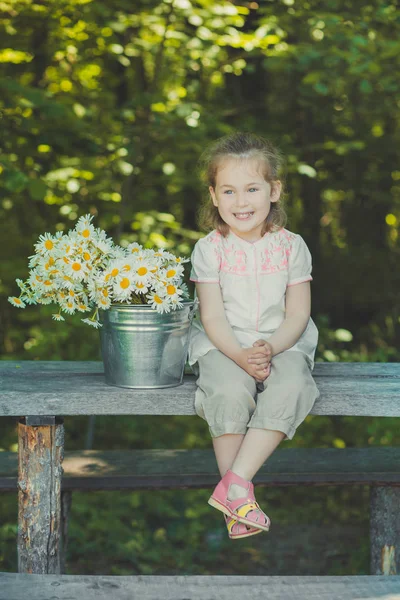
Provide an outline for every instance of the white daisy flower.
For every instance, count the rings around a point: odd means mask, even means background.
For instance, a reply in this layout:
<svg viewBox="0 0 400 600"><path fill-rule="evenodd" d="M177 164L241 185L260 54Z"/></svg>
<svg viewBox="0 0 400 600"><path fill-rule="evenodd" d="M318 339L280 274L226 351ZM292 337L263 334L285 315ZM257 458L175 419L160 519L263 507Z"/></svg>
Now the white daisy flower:
<svg viewBox="0 0 400 600"><path fill-rule="evenodd" d="M57 321L65 321L65 318L59 313L57 314L52 314L52 318Z"/></svg>
<svg viewBox="0 0 400 600"><path fill-rule="evenodd" d="M147 297L149 303L152 307L154 309L161 313L166 313L170 312L170 304L168 299L161 296L155 292L151 292Z"/></svg>
<svg viewBox="0 0 400 600"><path fill-rule="evenodd" d="M104 309L102 310L106 310L110 308L111 304L111 299L108 297L106 297L102 296L104 297L99 297L99 298L96 303L98 307Z"/></svg>
<svg viewBox="0 0 400 600"><path fill-rule="evenodd" d="M79 258L74 258L70 260L69 264L65 265L64 270L65 274L74 280L80 281L84 279L88 273L88 269L86 264Z"/></svg>
<svg viewBox="0 0 400 600"><path fill-rule="evenodd" d="M15 297L8 297L8 301L14 306L20 308L25 308L25 304L20 298L13 296Z"/></svg>
<svg viewBox="0 0 400 600"><path fill-rule="evenodd" d="M99 228L97 228L94 234L91 239L91 243L99 250L103 253L108 255L112 250L114 246L113 240L110 238L108 238L105 232Z"/></svg>
<svg viewBox="0 0 400 600"><path fill-rule="evenodd" d="M143 246L136 242L135 242L128 244L127 248L126 248L129 254L139 254L142 252L143 248Z"/></svg>
<svg viewBox="0 0 400 600"><path fill-rule="evenodd" d="M134 289L135 283L130 276L121 276L123 275L117 277L113 284L113 294L116 300L121 299L119 298L128 299Z"/></svg>
<svg viewBox="0 0 400 600"><path fill-rule="evenodd" d="M97 328L102 327L102 325L99 321L93 320L89 318L85 318L87 319L81 319L82 322L91 326L92 326L97 329Z"/></svg>
<svg viewBox="0 0 400 600"><path fill-rule="evenodd" d="M74 314L77 309L76 303L74 299L66 298L65 301L59 303L63 311L67 312L69 314Z"/></svg>
<svg viewBox="0 0 400 600"><path fill-rule="evenodd" d="M77 234L86 240L92 239L95 233L95 227L91 224L92 218L93 220L93 215L88 214L79 218L74 230L76 234Z"/></svg>
<svg viewBox="0 0 400 600"><path fill-rule="evenodd" d="M135 267L133 275L136 283L143 282L146 286L152 277L152 270L154 267L149 260L143 259L143 261Z"/></svg>
<svg viewBox="0 0 400 600"><path fill-rule="evenodd" d="M159 276L164 279L172 281L176 281L178 280L183 276L184 272L184 267L181 265L173 265L159 270Z"/></svg>
<svg viewBox="0 0 400 600"><path fill-rule="evenodd" d="M168 297L170 301L175 300L180 300L180 296L183 294L182 290L177 287L177 286L170 283L166 283L168 284L165 287L165 293L167 297Z"/></svg>
<svg viewBox="0 0 400 600"><path fill-rule="evenodd" d="M136 282L135 284L134 282L134 287L133 291L136 293L145 294L149 291L150 287L150 286L142 282Z"/></svg>
<svg viewBox="0 0 400 600"><path fill-rule="evenodd" d="M37 253L43 255L41 256L46 256L50 254L50 253L54 251L60 239L56 236L52 236L49 232L39 236L39 240L34 246Z"/></svg>

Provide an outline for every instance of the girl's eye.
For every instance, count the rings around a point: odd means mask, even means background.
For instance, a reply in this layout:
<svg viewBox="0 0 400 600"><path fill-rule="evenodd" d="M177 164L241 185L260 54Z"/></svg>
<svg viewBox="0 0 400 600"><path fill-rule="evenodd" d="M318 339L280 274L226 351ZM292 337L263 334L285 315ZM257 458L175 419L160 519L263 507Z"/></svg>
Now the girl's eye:
<svg viewBox="0 0 400 600"><path fill-rule="evenodd" d="M225 189L224 194L230 194L228 193L233 191L232 190L226 190Z"/></svg>
<svg viewBox="0 0 400 600"><path fill-rule="evenodd" d="M255 190L253 191L258 191L258 188L250 188L249 191Z"/></svg>

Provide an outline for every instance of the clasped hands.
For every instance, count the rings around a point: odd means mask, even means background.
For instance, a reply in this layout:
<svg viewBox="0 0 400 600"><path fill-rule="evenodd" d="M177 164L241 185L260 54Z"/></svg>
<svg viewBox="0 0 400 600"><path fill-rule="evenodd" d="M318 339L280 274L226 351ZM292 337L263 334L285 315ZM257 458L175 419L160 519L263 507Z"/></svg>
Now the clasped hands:
<svg viewBox="0 0 400 600"><path fill-rule="evenodd" d="M265 340L260 339L253 343L253 346L249 348L242 348L240 358L240 366L248 373L258 381L264 381L269 376L271 368L271 362L273 351L271 344Z"/></svg>

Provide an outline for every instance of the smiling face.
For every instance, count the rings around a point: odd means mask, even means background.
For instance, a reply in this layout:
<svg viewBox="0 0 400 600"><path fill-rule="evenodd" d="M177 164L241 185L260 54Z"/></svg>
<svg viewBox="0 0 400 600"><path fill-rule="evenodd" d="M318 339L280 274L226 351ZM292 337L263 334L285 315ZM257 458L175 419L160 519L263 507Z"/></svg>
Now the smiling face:
<svg viewBox="0 0 400 600"><path fill-rule="evenodd" d="M247 159L227 158L220 166L217 172L215 190L211 185L209 189L213 203L218 209L220 215L232 232L246 241L253 242L261 239L261 232L270 210L271 203L276 202L279 198L281 190L281 181L274 181L273 188L264 178L259 167L259 160L254 159Z"/></svg>

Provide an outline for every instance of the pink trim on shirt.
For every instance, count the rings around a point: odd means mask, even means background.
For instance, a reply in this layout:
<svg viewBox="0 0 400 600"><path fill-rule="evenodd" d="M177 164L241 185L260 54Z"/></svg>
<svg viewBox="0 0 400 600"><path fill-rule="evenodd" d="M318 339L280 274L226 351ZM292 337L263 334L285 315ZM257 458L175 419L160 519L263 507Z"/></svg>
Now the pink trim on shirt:
<svg viewBox="0 0 400 600"><path fill-rule="evenodd" d="M309 276L305 278L300 278L292 281L291 283L287 284L287 288L288 287L299 284L304 282L311 281L314 279L310 276Z"/></svg>
<svg viewBox="0 0 400 600"><path fill-rule="evenodd" d="M257 307L256 322L256 326L255 330L258 331L259 322L260 308L260 293L258 277L257 252L256 254L256 251L254 255L255 261L255 276L256 280L257 296ZM255 248L253 245L253 249L255 250Z"/></svg>

